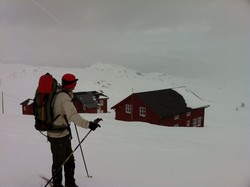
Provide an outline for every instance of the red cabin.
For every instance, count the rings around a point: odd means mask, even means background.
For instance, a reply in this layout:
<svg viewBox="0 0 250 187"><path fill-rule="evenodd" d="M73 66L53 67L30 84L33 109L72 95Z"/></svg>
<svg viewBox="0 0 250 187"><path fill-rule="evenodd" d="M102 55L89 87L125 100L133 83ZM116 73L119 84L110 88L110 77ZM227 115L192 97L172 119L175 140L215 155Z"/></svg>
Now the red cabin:
<svg viewBox="0 0 250 187"><path fill-rule="evenodd" d="M89 92L78 92L74 93L74 95L73 102L79 114L80 113L107 113L108 102L107 104L108 97L102 93L100 93L96 91L91 91ZM32 99L28 99L21 103L22 107L22 113L25 115L32 115L33 113L33 101Z"/></svg>
<svg viewBox="0 0 250 187"><path fill-rule="evenodd" d="M116 115L115 119L119 120L128 121L136 121L147 122L153 124L165 126L170 126L193 127L204 127L204 121L205 109L210 105L206 105L204 101L192 92L185 87L179 87L177 88L168 89L136 93L134 93L127 97L111 108L115 110Z"/></svg>
<svg viewBox="0 0 250 187"><path fill-rule="evenodd" d="M107 103L108 97L102 93L100 93L96 91L92 91L88 92L78 92L74 93L74 97L73 102L79 113L107 113Z"/></svg>
<svg viewBox="0 0 250 187"><path fill-rule="evenodd" d="M32 99L28 99L26 100L19 105L22 105L22 114L25 115L32 115L33 113L33 100Z"/></svg>

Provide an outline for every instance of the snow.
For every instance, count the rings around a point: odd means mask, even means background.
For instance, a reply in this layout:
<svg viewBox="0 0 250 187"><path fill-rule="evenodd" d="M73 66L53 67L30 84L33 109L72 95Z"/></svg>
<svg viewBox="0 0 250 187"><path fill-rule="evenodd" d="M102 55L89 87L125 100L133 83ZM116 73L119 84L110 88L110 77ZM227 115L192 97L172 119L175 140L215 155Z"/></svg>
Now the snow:
<svg viewBox="0 0 250 187"><path fill-rule="evenodd" d="M173 90L174 90L180 94L181 95L182 95L187 105L187 107L189 107L193 109L204 107L208 107L210 105L201 99L203 98L201 98L190 90L184 86L183 87L173 88Z"/></svg>
<svg viewBox="0 0 250 187"><path fill-rule="evenodd" d="M92 120L98 117L102 117L101 127L89 135L82 145L89 173L94 178L87 178L79 149L75 154L76 162L76 182L81 187L150 187L154 186L163 187L167 186L172 187L247 187L250 183L250 179L249 124L249 95L242 91L246 82L234 80L239 83L232 85L229 79L221 81L217 76L210 79L190 79L171 76L160 73L142 73L112 64L97 63L87 68L81 69L72 68L65 69L57 67L35 67L26 65L0 64L0 90L3 96L4 114L0 113L0 187L18 187L22 186L31 187L38 186L42 187L46 184L38 175L42 175L50 178L51 156L49 144L44 136L34 129L34 121L32 116L22 116L20 103L27 99L33 97L39 76L49 71L58 81L62 75L67 72L74 73L79 79L76 91L102 90L109 98L109 107L115 104L126 96L130 95L132 91L137 92L183 86L200 96L210 107L205 110L205 128L197 128L165 127L139 122L131 122L115 121L114 112L110 109L108 114L81 114L85 119ZM77 144L77 138L72 124L73 138L72 142L74 148ZM88 130L78 128L81 139L87 134ZM241 106L242 101L246 106Z"/></svg>

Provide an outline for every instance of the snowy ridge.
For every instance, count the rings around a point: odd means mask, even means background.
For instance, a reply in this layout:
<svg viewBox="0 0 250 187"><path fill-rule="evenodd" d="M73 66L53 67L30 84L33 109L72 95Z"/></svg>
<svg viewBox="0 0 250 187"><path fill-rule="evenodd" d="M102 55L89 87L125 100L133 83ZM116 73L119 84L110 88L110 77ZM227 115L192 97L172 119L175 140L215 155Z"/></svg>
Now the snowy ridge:
<svg viewBox="0 0 250 187"><path fill-rule="evenodd" d="M174 83L171 83L168 76L160 73L148 74L150 73L144 74L128 69L124 67L111 64L96 63L89 67L84 69L77 69L73 68L69 70L69 69L50 67L35 67L23 65L0 64L1 71L5 73L0 77L1 81L1 85L0 89L4 90L8 90L8 92L4 91L12 96L16 95L16 89L23 93L17 94L20 100L19 104L20 103L28 98L33 98L35 90L39 77L47 72L51 73L58 81L60 83L61 76L65 73L72 73L76 75L79 79L79 81L75 91L85 91L100 90L104 92L107 96L112 96L109 101L110 105L114 104L132 92L147 91L156 89L169 88L173 87ZM117 94L112 94L115 92ZM9 80L11 83L10 85Z"/></svg>
<svg viewBox="0 0 250 187"><path fill-rule="evenodd" d="M169 186L176 187L248 187L250 174L249 121L247 115L250 111L247 100L239 94L235 99L235 94L239 89L235 86L233 93L229 92L229 87L215 84L211 85L205 80L196 80L170 76L159 73L143 73L131 70L123 67L110 64L97 63L85 69L67 69L55 67L35 67L23 65L0 64L0 90L4 95L5 114L0 113L0 186L6 187L35 186L44 186L44 181L38 176L43 175L50 178L51 158L49 145L44 137L33 128L34 121L32 116L26 116L20 115L21 111L20 103L33 95L39 76L47 72L53 74L58 81L65 72L75 73L79 80L76 91L101 90L109 96L109 107L122 99L133 91L137 92L176 87L184 85L199 96L211 106L206 111L205 128L186 128L164 127L138 122L126 122L114 120L114 114L112 110L106 114L82 114L86 119L92 120L98 117L103 117L102 127L89 135L83 145L84 152L90 175L93 175L92 179L87 178L83 165L80 151L75 152L76 164L76 181L80 187L150 187L154 186L161 187ZM77 140L74 127L72 127L73 135L73 146L77 145ZM78 128L81 138L86 134L88 130Z"/></svg>

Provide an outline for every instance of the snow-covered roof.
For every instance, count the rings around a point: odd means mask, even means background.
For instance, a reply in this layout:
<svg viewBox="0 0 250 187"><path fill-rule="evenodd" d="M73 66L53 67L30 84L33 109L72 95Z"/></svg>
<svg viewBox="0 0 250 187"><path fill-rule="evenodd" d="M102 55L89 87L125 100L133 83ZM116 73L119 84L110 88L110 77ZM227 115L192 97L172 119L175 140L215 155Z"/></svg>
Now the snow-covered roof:
<svg viewBox="0 0 250 187"><path fill-rule="evenodd" d="M33 99L26 99L26 100L19 104L22 105L27 106L33 103Z"/></svg>
<svg viewBox="0 0 250 187"><path fill-rule="evenodd" d="M207 107L209 106L207 102L206 102L193 92L186 87L184 86L182 87L172 88L173 90L177 92L181 95L182 95L187 105L187 107L189 107L193 109L203 107Z"/></svg>
<svg viewBox="0 0 250 187"><path fill-rule="evenodd" d="M98 107L98 104L96 99L99 99L108 98L107 96L102 93L100 93L96 91L89 91L87 92L76 92L75 91L74 96L88 108L93 108Z"/></svg>

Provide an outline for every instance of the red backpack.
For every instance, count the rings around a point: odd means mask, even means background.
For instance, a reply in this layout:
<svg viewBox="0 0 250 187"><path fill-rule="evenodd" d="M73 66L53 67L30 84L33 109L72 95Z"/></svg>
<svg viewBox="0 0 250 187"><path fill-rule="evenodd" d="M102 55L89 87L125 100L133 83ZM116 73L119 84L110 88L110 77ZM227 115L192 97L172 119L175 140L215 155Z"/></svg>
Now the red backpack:
<svg viewBox="0 0 250 187"><path fill-rule="evenodd" d="M57 93L58 87L58 83L56 79L52 77L52 75L48 73L42 75L39 80L34 99L33 108L35 119L35 128L40 131L44 131L53 130L53 123L59 115L55 117L53 115L53 108L52 103L53 99Z"/></svg>

